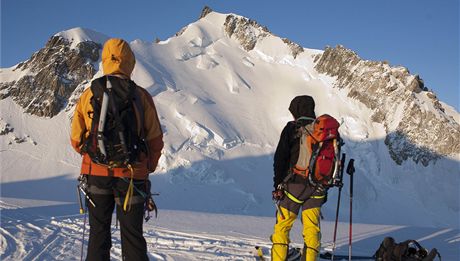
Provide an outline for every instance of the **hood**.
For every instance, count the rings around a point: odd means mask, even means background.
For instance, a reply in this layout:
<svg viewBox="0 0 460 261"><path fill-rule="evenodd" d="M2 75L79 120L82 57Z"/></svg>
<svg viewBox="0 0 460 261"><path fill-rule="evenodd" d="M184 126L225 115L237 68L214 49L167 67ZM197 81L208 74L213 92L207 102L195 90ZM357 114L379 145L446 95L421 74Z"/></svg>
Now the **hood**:
<svg viewBox="0 0 460 261"><path fill-rule="evenodd" d="M307 117L316 118L315 112L314 111L315 107L315 103L313 98L310 96L305 95L303 96L298 96L293 99L290 104L289 109L289 110L296 120L297 119L301 117Z"/></svg>
<svg viewBox="0 0 460 261"><path fill-rule="evenodd" d="M103 47L102 56L102 63L103 71L104 75L117 74L122 74L128 77L130 77L135 65L135 57L129 45L126 41L116 38L112 38L107 40Z"/></svg>

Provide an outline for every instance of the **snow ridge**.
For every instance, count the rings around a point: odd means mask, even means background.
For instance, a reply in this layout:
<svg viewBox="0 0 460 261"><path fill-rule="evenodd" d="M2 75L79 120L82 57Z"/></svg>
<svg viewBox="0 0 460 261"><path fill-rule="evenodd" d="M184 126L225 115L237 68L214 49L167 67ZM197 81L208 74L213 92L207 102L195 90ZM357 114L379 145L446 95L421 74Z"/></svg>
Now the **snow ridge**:
<svg viewBox="0 0 460 261"><path fill-rule="evenodd" d="M258 221L270 217L265 224L268 228L262 239L266 244L273 224L274 205L271 200L273 155L282 129L292 118L287 108L295 95L312 95L316 102L316 115L328 113L342 122L340 130L346 144L342 151L356 162L354 209L357 223L432 226L453 228L444 237L456 243L460 201L457 194L460 183L457 159L443 156L443 151L437 151L438 159L424 166L425 159L432 159L420 151L420 143L427 149L447 148L443 142L454 144L457 139L442 141L444 133L440 128L444 125L454 130L458 113L450 109L448 117L443 116L416 77L405 73L404 69L372 64L341 53L335 59L326 57L335 52L306 49L294 54L290 45L255 22L239 16L208 11L202 18L186 26L181 33L166 40L153 43L137 40L130 43L137 60L132 79L150 93L155 101L164 133L165 147L156 174L151 176L153 190L161 193L157 203L160 208L192 212L212 225L212 221L202 217L218 212L225 221L235 215L247 215L233 223L241 225L251 216ZM1 70L1 92L10 96L0 99L1 130L9 133L0 136L2 199L6 204L22 206L32 204L31 209L49 217L75 214L75 197L73 193L81 159L68 144L69 125L74 103L91 79L103 75L99 67L101 42L85 29L78 28L52 37L52 50L58 68L73 68L64 54L75 54L76 68L86 68L86 73L75 73L71 69L43 80L43 93L54 93L48 89L54 79L73 80L54 92L60 95L51 99L59 103L52 111L54 116L36 117L43 114L23 113L30 103L22 104L12 94L18 81L27 74L34 83L39 79L31 68L55 68L48 64L31 62L47 60L40 51L17 69L9 68ZM166 242L177 244L169 252L179 249L202 249L214 243L221 247L226 241L197 240L192 234L186 237L194 240L169 240L182 230L176 227L167 233L148 234L165 240L151 243L166 247ZM18 242L8 241L8 233L19 240L32 241L42 235L31 228L33 236L21 238L20 224L12 222L2 233L12 247L22 248ZM36 97L34 108L46 108L43 102L52 96L42 96L41 88L25 85L18 94ZM331 188L328 203L322 208L327 222L334 218L337 190ZM398 129L406 135L405 143L391 140L392 149L384 142ZM220 252L211 247L213 254L202 254L207 257L233 255L234 251ZM360 80L375 84L365 90L355 89ZM30 136L30 142L10 143L14 136L20 138ZM64 227L82 223L77 217L70 217ZM346 220L349 208L344 204L340 218ZM243 240L232 243L247 246L255 241ZM414 115L414 121L405 120L410 126L402 126L402 120ZM115 246L113 257L120 258L119 245ZM386 93L401 93L402 101ZM6 256L15 256L16 251L5 250ZM49 201L57 201L62 207L55 207ZM42 223L35 223L22 219L37 226L47 226ZM62 229L63 234L78 231ZM343 197L350 193L345 185ZM419 235L426 238L435 231ZM189 220L192 215L184 215L182 220ZM345 81L348 77L355 79L352 83ZM200 229L217 229L203 225ZM58 240L58 234L48 240ZM401 165L396 164L394 152ZM90 48L79 48L86 43ZM412 141L411 135L420 136ZM50 228L61 224L51 223Z"/></svg>

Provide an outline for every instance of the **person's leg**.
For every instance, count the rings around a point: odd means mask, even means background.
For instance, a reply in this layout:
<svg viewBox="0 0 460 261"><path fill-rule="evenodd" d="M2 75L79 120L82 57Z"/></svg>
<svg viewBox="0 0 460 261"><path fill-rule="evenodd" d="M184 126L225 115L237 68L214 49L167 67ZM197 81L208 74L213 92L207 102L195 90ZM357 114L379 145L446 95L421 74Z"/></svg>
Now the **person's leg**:
<svg viewBox="0 0 460 261"><path fill-rule="evenodd" d="M143 235L143 222L144 204L133 204L130 210L125 212L121 206L117 205L117 215L120 222L120 229L122 250L123 260L130 261L138 261L149 260L147 254L147 247L145 239Z"/></svg>
<svg viewBox="0 0 460 261"><path fill-rule="evenodd" d="M287 255L289 246L289 234L296 219L298 215L288 210L283 207L279 207L284 216L284 220L278 212L277 214L277 219L276 223L274 227L274 232L271 237L272 245L271 253L272 261L282 261L286 260Z"/></svg>
<svg viewBox="0 0 460 261"><path fill-rule="evenodd" d="M320 210L321 212L320 206L316 208L312 208L308 209L302 211L303 234L304 242L304 249L302 259L308 261L312 261L317 260L318 255L320 250L321 241L320 224Z"/></svg>
<svg viewBox="0 0 460 261"><path fill-rule="evenodd" d="M123 261L148 261L149 259L147 255L147 245L143 233L144 200L135 188L130 207L125 212L123 209L123 200L126 195L129 183L126 182L120 179L116 184L117 195L120 196L117 200L117 216L120 223L120 229ZM144 191L144 185L140 183L135 186L140 190Z"/></svg>
<svg viewBox="0 0 460 261"><path fill-rule="evenodd" d="M113 195L91 195L91 199L95 202L96 207L94 207L90 204L88 204L89 222L90 228L88 246L86 261L110 261L110 249L112 245L111 240L111 220L114 207L114 200Z"/></svg>

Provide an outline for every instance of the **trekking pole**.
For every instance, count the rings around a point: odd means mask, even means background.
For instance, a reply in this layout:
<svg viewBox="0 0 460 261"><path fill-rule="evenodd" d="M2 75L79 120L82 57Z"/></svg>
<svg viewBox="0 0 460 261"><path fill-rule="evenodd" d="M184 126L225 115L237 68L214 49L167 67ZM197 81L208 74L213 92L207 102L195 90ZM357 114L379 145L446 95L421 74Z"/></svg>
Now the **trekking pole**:
<svg viewBox="0 0 460 261"><path fill-rule="evenodd" d="M352 209L353 189L353 175L355 171L354 164L354 159L350 159L350 160L347 167L347 171L346 171L350 176L350 211L349 238L349 261L353 260L352 259Z"/></svg>
<svg viewBox="0 0 460 261"><path fill-rule="evenodd" d="M339 210L341 197L341 193L343 185L342 181L343 177L344 166L345 164L346 155L347 154L343 153L341 158L340 167L339 181L335 184L339 187L337 204L334 229L333 237L332 254L331 259L332 261L334 260L334 256L336 244L337 230L338 224Z"/></svg>
<svg viewBox="0 0 460 261"><path fill-rule="evenodd" d="M83 261L84 251L84 245L85 235L86 223L87 215L87 211L84 211L84 215L83 230L82 234L81 249L81 256L80 261ZM87 205L86 208L87 210Z"/></svg>

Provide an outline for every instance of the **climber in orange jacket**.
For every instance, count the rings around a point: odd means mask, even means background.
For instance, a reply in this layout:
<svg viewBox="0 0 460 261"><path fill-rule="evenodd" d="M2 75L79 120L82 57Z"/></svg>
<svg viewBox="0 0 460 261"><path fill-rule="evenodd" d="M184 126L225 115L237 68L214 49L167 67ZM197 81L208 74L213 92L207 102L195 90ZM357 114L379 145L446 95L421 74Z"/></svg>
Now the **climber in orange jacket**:
<svg viewBox="0 0 460 261"><path fill-rule="evenodd" d="M81 174L88 187L87 191L95 206L88 204L90 229L87 256L86 260L110 260L111 236L110 230L112 214L116 204L120 226L123 260L148 260L146 242L143 236L143 221L145 197L150 191L149 173L153 172L156 168L164 145L161 127L155 106L151 95L144 89L136 85L130 78L135 65L135 57L128 43L121 39L109 39L104 45L102 53L102 67L104 76L92 81L91 86L85 90L78 101L72 121L71 132L71 143L74 149L83 156L81 170ZM93 125L94 109L96 95L95 90L106 88L109 83L115 88L129 92L131 91L137 106L136 115L127 118L134 120L139 130L145 149L140 150L132 164L122 165L103 164L99 161L91 158L88 147L90 142ZM128 207L124 203L129 194L131 190Z"/></svg>

